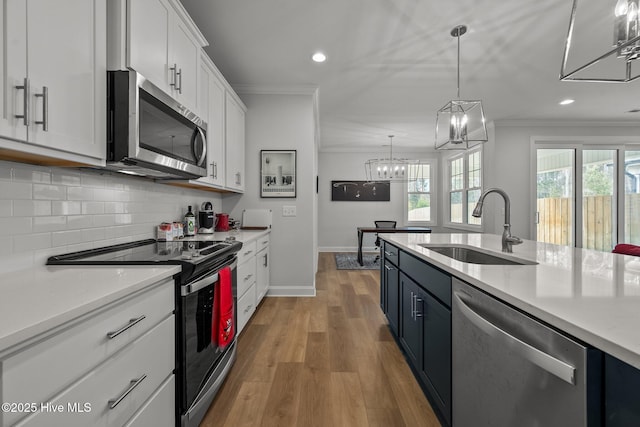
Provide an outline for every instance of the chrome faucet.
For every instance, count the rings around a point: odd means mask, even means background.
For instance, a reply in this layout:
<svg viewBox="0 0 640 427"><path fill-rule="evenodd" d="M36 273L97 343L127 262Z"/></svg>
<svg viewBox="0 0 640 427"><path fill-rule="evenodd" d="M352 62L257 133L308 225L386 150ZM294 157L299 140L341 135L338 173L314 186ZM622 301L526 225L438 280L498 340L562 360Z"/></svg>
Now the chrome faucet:
<svg viewBox="0 0 640 427"><path fill-rule="evenodd" d="M518 237L511 235L510 224L510 200L506 192L498 188L490 188L483 192L480 197L471 215L478 218L481 217L485 197L490 193L494 192L500 194L504 200L505 204L505 211L504 228L502 236L502 251L508 253L512 253L512 245L520 244L524 241Z"/></svg>

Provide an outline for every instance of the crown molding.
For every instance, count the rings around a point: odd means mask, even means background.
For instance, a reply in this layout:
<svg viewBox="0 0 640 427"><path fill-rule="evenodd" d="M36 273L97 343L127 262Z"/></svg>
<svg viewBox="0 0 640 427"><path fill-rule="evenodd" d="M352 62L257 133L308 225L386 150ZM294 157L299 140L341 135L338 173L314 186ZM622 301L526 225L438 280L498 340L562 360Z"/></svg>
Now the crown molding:
<svg viewBox="0 0 640 427"><path fill-rule="evenodd" d="M272 95L308 95L317 96L318 88L317 86L305 85L295 85L293 86L289 85L285 86L271 85L236 84L231 87L239 94L249 94Z"/></svg>

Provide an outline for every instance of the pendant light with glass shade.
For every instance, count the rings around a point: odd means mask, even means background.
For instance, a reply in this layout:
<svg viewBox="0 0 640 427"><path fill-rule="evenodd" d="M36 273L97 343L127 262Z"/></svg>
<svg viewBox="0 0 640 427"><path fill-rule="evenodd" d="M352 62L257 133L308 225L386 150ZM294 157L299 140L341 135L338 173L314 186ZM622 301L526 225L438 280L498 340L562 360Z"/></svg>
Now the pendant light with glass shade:
<svg viewBox="0 0 640 427"><path fill-rule="evenodd" d="M460 37L466 33L467 29L466 25L458 25L452 29L450 34L457 39L457 99L450 101L437 112L436 125L436 134L435 149L440 150L465 150L488 140L484 113L481 100L460 100Z"/></svg>
<svg viewBox="0 0 640 427"><path fill-rule="evenodd" d="M389 157L381 157L374 159L370 159L365 162L365 173L367 181L382 181L405 182L417 179L417 167L411 167L421 164L420 160L413 160L402 158L393 157L393 141L394 135L389 135L390 144L389 145Z"/></svg>

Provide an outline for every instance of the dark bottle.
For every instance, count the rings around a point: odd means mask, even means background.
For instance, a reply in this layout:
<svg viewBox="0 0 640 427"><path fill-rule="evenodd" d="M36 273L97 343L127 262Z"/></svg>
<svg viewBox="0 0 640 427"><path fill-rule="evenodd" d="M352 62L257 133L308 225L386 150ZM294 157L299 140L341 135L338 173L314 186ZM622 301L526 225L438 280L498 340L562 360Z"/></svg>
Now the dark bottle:
<svg viewBox="0 0 640 427"><path fill-rule="evenodd" d="M191 236L195 235L195 216L193 212L192 211L192 206L188 206L188 211L185 215L184 222L184 232L185 236Z"/></svg>

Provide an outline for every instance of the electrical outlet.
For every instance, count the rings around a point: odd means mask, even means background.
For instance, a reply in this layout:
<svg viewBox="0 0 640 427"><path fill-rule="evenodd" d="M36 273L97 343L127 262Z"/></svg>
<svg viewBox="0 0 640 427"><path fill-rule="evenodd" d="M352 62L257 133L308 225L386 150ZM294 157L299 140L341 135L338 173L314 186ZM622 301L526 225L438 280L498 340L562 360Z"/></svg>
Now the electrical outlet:
<svg viewBox="0 0 640 427"><path fill-rule="evenodd" d="M296 206L283 206L282 211L282 216L285 217L294 217L297 215L296 210Z"/></svg>

